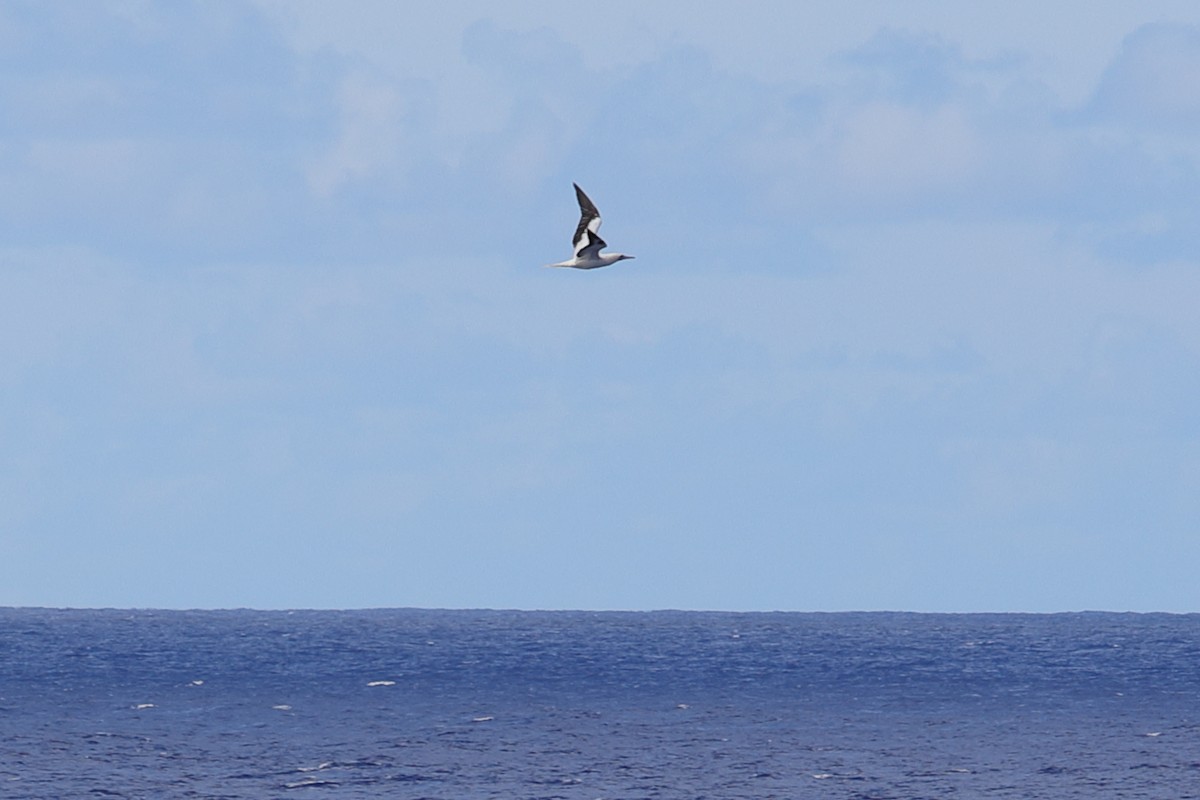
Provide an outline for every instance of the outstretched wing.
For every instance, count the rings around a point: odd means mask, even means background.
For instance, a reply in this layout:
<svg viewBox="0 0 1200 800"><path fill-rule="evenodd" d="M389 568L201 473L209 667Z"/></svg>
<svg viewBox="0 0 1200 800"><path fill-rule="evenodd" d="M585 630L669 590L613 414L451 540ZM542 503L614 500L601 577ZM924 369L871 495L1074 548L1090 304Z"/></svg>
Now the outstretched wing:
<svg viewBox="0 0 1200 800"><path fill-rule="evenodd" d="M575 257L595 256L607 245L597 234L601 221L600 214L592 202L577 184L573 184L581 212L581 217L573 238Z"/></svg>

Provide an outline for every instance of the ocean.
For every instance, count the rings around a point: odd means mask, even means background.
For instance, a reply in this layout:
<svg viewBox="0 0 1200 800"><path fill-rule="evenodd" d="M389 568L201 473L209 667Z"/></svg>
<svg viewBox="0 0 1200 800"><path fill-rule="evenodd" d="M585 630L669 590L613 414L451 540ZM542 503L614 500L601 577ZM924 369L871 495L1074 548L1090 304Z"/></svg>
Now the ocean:
<svg viewBox="0 0 1200 800"><path fill-rule="evenodd" d="M850 798L865 800L936 798L1200 798L1200 615L1081 613L1047 615L860 613L563 612L388 610L295 612L0 609L0 799L19 800L78 798L447 798L613 799Z"/></svg>

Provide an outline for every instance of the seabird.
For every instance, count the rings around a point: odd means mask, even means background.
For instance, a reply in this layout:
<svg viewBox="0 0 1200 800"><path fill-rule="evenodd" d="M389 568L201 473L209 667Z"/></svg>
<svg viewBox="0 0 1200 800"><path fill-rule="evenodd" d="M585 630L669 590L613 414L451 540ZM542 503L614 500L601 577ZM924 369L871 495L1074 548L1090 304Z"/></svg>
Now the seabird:
<svg viewBox="0 0 1200 800"><path fill-rule="evenodd" d="M607 246L604 240L600 238L597 232L601 224L601 217L594 204L577 184L573 184L581 212L581 217L573 238L574 250L574 257L566 261L547 265L551 267L565 267L579 269L591 269L608 266L619 261L634 258L634 256L617 253L600 254L600 250Z"/></svg>

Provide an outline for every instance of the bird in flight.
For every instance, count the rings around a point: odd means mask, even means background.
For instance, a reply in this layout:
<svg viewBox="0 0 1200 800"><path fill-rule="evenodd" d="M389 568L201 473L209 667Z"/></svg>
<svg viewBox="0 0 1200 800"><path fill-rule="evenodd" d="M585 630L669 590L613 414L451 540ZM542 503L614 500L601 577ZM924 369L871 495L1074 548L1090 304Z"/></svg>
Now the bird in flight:
<svg viewBox="0 0 1200 800"><path fill-rule="evenodd" d="M573 238L574 256L567 261L546 265L550 267L563 267L579 269L592 269L608 266L619 261L634 258L634 256L617 253L603 253L599 252L608 245L597 233L601 223L601 217L594 204L577 184L573 184L581 212L581 217Z"/></svg>

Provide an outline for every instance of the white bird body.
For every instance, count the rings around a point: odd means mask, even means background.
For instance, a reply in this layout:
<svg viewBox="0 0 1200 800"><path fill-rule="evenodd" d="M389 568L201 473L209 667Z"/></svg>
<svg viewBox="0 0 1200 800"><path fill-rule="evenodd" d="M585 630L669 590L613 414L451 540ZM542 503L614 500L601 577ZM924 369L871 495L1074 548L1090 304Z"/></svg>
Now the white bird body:
<svg viewBox="0 0 1200 800"><path fill-rule="evenodd" d="M597 233L601 223L601 217L595 206L577 184L573 184L581 212L581 218L573 238L574 250L574 257L566 261L547 265L551 267L560 267L580 269L593 269L608 266L619 261L634 258L634 256L618 253L600 253L607 246Z"/></svg>

